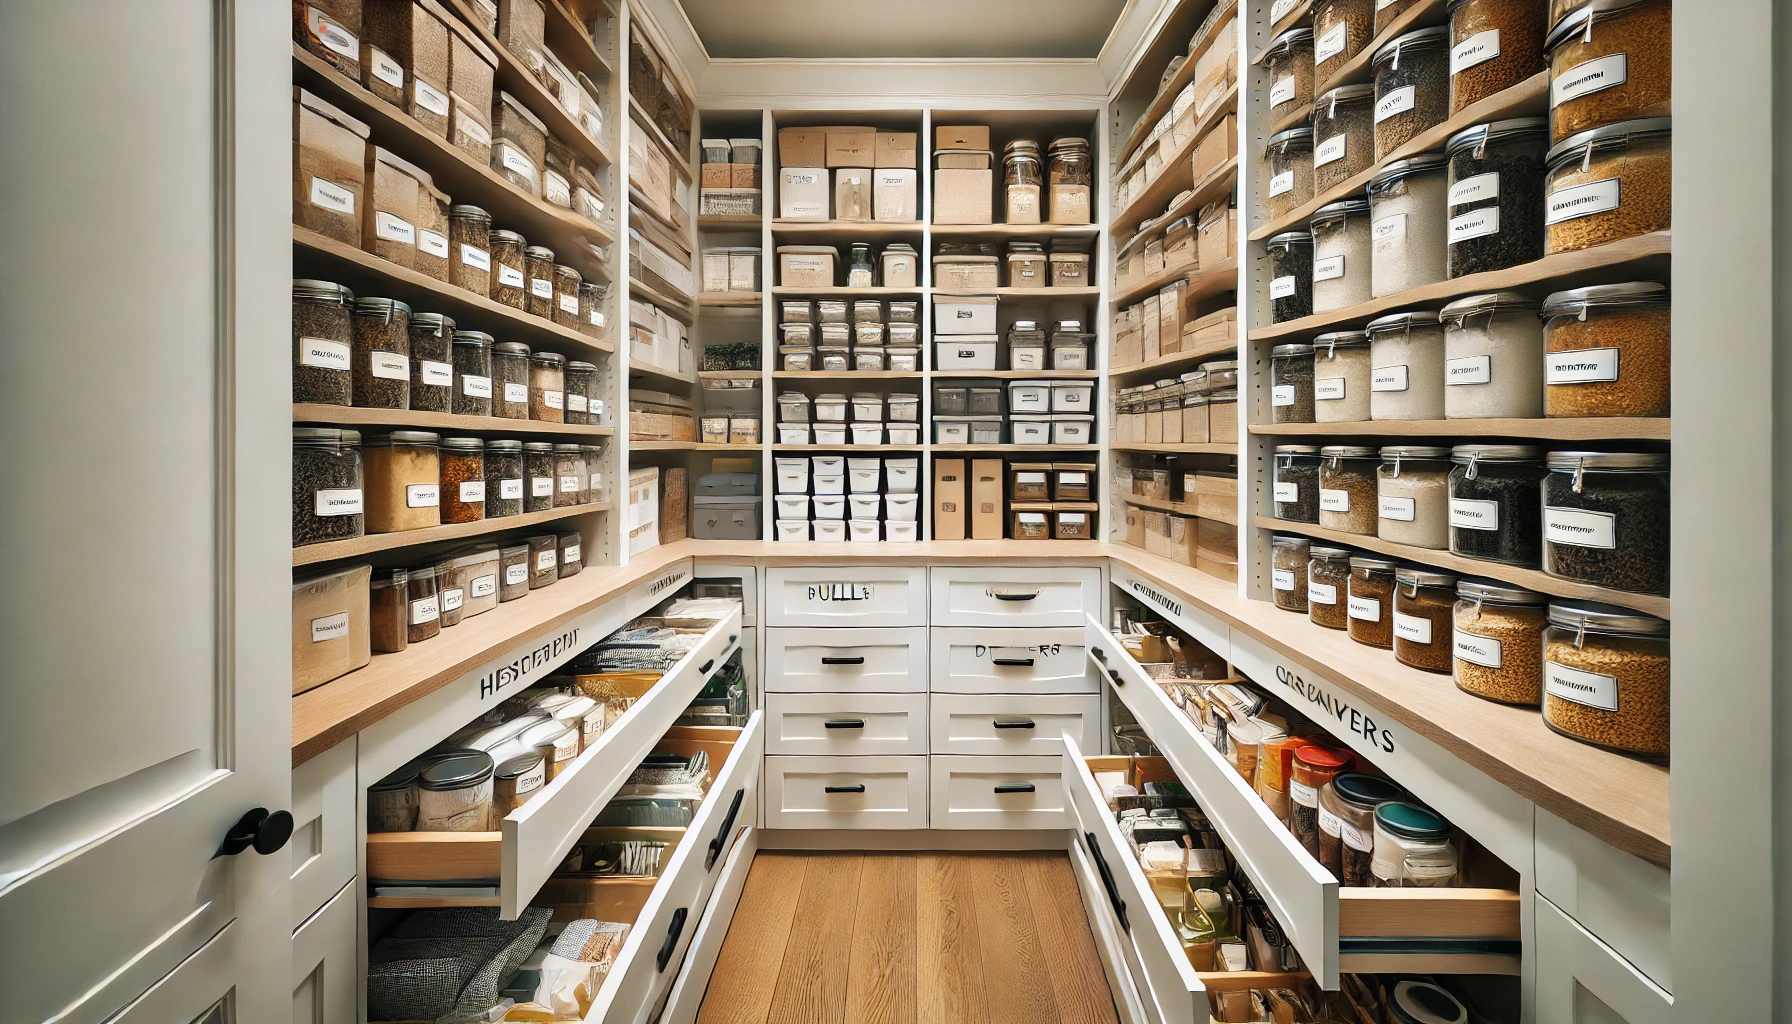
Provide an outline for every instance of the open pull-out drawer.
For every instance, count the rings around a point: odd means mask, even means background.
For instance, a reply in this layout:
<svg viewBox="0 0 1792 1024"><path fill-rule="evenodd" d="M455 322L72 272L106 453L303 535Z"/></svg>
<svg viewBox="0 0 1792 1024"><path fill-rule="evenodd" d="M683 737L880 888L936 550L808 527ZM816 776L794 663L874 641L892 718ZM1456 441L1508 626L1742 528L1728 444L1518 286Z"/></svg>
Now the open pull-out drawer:
<svg viewBox="0 0 1792 1024"><path fill-rule="evenodd" d="M1197 802L1288 935L1311 973L1323 988L1337 989L1341 972L1518 973L1520 940L1519 893L1505 889L1461 888L1372 889L1343 887L1300 844L1249 785L1140 666L1126 654L1115 636L1091 617L1086 626L1086 644L1091 658Z"/></svg>
<svg viewBox="0 0 1792 1024"><path fill-rule="evenodd" d="M370 834L367 841L367 877L372 884L497 885L502 918L513 919L526 907L599 812L738 645L741 633L739 608L704 633L700 642L567 768L534 797L501 821L501 831L485 833L421 832ZM385 896L377 905L398 906L413 905L401 897Z"/></svg>

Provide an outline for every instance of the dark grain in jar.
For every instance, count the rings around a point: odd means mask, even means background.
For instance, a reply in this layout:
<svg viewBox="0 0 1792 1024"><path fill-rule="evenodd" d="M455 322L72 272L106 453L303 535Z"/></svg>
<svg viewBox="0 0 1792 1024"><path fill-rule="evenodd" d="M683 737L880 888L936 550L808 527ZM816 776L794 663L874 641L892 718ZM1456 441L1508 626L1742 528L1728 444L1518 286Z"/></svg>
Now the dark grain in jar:
<svg viewBox="0 0 1792 1024"><path fill-rule="evenodd" d="M365 298L355 301L352 326L353 346L352 356L354 403L356 407L396 410L408 409L410 376L409 353L409 306L391 299Z"/></svg>
<svg viewBox="0 0 1792 1024"><path fill-rule="evenodd" d="M509 230L492 230L489 237L492 267L490 298L501 304L521 310L527 308L526 262L524 254L526 242L522 235Z"/></svg>
<svg viewBox="0 0 1792 1024"><path fill-rule="evenodd" d="M293 359L293 402L348 406L352 404L352 372L350 367L353 342L351 308L355 297L348 289L332 282L296 279L293 283L292 316Z"/></svg>
<svg viewBox="0 0 1792 1024"><path fill-rule="evenodd" d="M548 442L526 442L523 447L525 477L524 508L526 512L544 511L553 508L556 481L553 445Z"/></svg>
<svg viewBox="0 0 1792 1024"><path fill-rule="evenodd" d="M525 273L527 292L525 310L533 315L552 320L554 308L554 276L555 256L553 250L543 246L528 246L525 250Z"/></svg>
<svg viewBox="0 0 1792 1024"><path fill-rule="evenodd" d="M450 243L449 280L451 284L483 296L490 296L492 273L490 251L491 216L480 207L462 204L451 207L449 218L449 239Z"/></svg>
<svg viewBox="0 0 1792 1024"><path fill-rule="evenodd" d="M452 342L456 327L455 321L441 314L425 313L413 315L409 326L410 374L409 408L414 411L448 413L452 406L454 376L452 354Z"/></svg>
<svg viewBox="0 0 1792 1024"><path fill-rule="evenodd" d="M1544 163L1546 123L1542 118L1508 120L1470 129L1453 137L1449 145L1449 182L1454 199L1458 184L1468 182L1461 201L1449 205L1452 228L1448 251L1448 274L1450 278L1503 269L1540 259L1544 254ZM1491 198L1476 198L1467 193L1483 194L1488 190L1474 187L1483 175L1497 175L1497 194ZM1472 216L1490 210L1495 230L1485 234L1484 218Z"/></svg>
<svg viewBox="0 0 1792 1024"><path fill-rule="evenodd" d="M295 547L328 541L363 537L364 517L362 512L363 474L359 432L329 428L294 428L292 474L292 542Z"/></svg>
<svg viewBox="0 0 1792 1024"><path fill-rule="evenodd" d="M485 500L485 515L487 519L516 515L522 512L526 487L522 444L518 441L501 439L486 442L484 454Z"/></svg>
<svg viewBox="0 0 1792 1024"><path fill-rule="evenodd" d="M1319 514L1319 463L1317 446L1278 446L1274 464L1274 484L1282 485L1281 492L1285 495L1288 486L1292 485L1294 492L1292 501L1274 501L1277 518L1291 522L1317 525Z"/></svg>
<svg viewBox="0 0 1792 1024"><path fill-rule="evenodd" d="M500 342L492 346L492 414L500 418L522 420L529 419L529 397L528 386L530 349L521 342Z"/></svg>
<svg viewBox="0 0 1792 1024"><path fill-rule="evenodd" d="M1591 467L1594 462L1627 457L1591 455L1577 460L1579 453L1552 453L1548 462L1552 470L1544 483L1544 571L1555 577L1632 593L1661 594L1668 593L1670 540L1669 481L1666 456L1628 456L1648 468L1625 471L1598 471ZM1577 482L1574 470L1561 468L1574 463L1587 463ZM1587 523L1602 520L1604 533L1589 529ZM1587 545L1566 542L1569 537L1589 540Z"/></svg>
<svg viewBox="0 0 1792 1024"><path fill-rule="evenodd" d="M1348 588L1349 612L1348 632L1351 639L1368 646L1384 649L1391 648L1393 640L1392 616L1394 589L1394 564L1379 559L1353 558ZM1366 602L1375 602L1372 607Z"/></svg>
<svg viewBox="0 0 1792 1024"><path fill-rule="evenodd" d="M407 644L422 642L438 635L441 627L437 574L433 565L409 570L406 620L407 628Z"/></svg>
<svg viewBox="0 0 1792 1024"><path fill-rule="evenodd" d="M1327 191L1367 169L1374 163L1375 149L1373 117L1375 102L1373 85L1340 86L1316 99L1313 112L1314 166L1313 186L1316 194ZM1342 155L1332 159L1333 152L1340 143L1343 147Z"/></svg>
<svg viewBox="0 0 1792 1024"><path fill-rule="evenodd" d="M455 415L490 416L492 411L492 388L490 355L491 337L480 332L456 331L452 351L454 370L454 381L451 408Z"/></svg>

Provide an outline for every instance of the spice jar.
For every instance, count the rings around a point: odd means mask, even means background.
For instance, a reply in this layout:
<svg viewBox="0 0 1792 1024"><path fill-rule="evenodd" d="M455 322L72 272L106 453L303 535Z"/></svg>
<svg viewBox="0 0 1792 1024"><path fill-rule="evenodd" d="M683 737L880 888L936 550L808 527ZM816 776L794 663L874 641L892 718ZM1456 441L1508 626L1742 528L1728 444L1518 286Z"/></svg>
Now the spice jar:
<svg viewBox="0 0 1792 1024"><path fill-rule="evenodd" d="M350 406L353 400L351 361L353 337L350 312L354 299L352 292L337 283L299 278L292 285L293 402Z"/></svg>
<svg viewBox="0 0 1792 1024"><path fill-rule="evenodd" d="M451 207L449 213L450 258L449 283L482 296L489 296L491 292L490 215L483 209L473 205L458 204Z"/></svg>
<svg viewBox="0 0 1792 1024"><path fill-rule="evenodd" d="M1314 423L1314 346L1304 343L1290 343L1274 346L1271 351L1272 389L1272 410L1274 423Z"/></svg>
<svg viewBox="0 0 1792 1024"><path fill-rule="evenodd" d="M580 325L580 292L582 285L581 275L572 267L562 264L556 264L553 269L555 294L554 323L572 330L578 330Z"/></svg>
<svg viewBox="0 0 1792 1024"><path fill-rule="evenodd" d="M549 586L558 580L559 546L558 536L553 533L527 537L531 570L529 584L531 590Z"/></svg>
<svg viewBox="0 0 1792 1024"><path fill-rule="evenodd" d="M409 321L411 310L407 304L386 298L361 298L354 303L352 314L352 358L354 403L357 407L399 410L408 408L410 375L409 354Z"/></svg>
<svg viewBox="0 0 1792 1024"><path fill-rule="evenodd" d="M1551 576L1634 593L1667 594L1669 581L1669 494L1668 455L1659 453L1551 451L1545 460L1550 473L1543 485L1543 570Z"/></svg>
<svg viewBox="0 0 1792 1024"><path fill-rule="evenodd" d="M530 549L527 543L502 547L500 551L498 593L500 604L526 596L530 588Z"/></svg>
<svg viewBox="0 0 1792 1024"><path fill-rule="evenodd" d="M582 535L574 531L557 534L558 578L565 578L580 572L583 566L582 559Z"/></svg>
<svg viewBox="0 0 1792 1024"><path fill-rule="evenodd" d="M538 351L529 355L528 418L544 422L564 422L565 394L565 357L555 352Z"/></svg>
<svg viewBox="0 0 1792 1024"><path fill-rule="evenodd" d="M1304 26L1285 31L1274 39L1261 57L1266 79L1271 83L1269 93L1270 127L1273 132L1296 124L1304 115L1304 108L1312 101L1314 86L1313 60L1314 38L1313 28Z"/></svg>
<svg viewBox="0 0 1792 1024"><path fill-rule="evenodd" d="M1314 743L1308 743L1294 749L1290 775L1290 830L1309 855L1317 859L1320 854L1319 823L1319 790L1351 766L1352 757L1348 752Z"/></svg>
<svg viewBox="0 0 1792 1024"><path fill-rule="evenodd" d="M1318 336L1314 344L1315 380L1314 384L1315 420L1320 423L1361 422L1369 420L1372 372L1370 343L1366 331L1328 332Z"/></svg>
<svg viewBox="0 0 1792 1024"><path fill-rule="evenodd" d="M1004 222L1012 224L1036 224L1041 222L1042 212L1041 194L1043 185L1043 177L1038 144L1035 140L1018 139L1008 143L1004 148L1003 163L1006 202Z"/></svg>
<svg viewBox="0 0 1792 1024"><path fill-rule="evenodd" d="M1453 678L1459 689L1483 698L1507 704L1535 707L1540 703L1542 690L1542 652L1548 597L1512 585L1485 580L1464 579L1458 584L1453 626Z"/></svg>
<svg viewBox="0 0 1792 1024"><path fill-rule="evenodd" d="M1544 410L1547 417L1633 416L1662 418L1670 413L1671 360L1669 295L1666 287L1653 281L1587 287L1551 294L1544 300Z"/></svg>
<svg viewBox="0 0 1792 1024"><path fill-rule="evenodd" d="M1458 555L1533 568L1540 565L1542 480L1547 473L1540 460L1540 450L1532 446L1476 444L1456 446L1451 451L1450 500L1451 552Z"/></svg>
<svg viewBox="0 0 1792 1024"><path fill-rule="evenodd" d="M1269 291L1272 323L1281 323L1310 315L1312 311L1313 237L1309 232L1298 230L1280 233L1267 241L1266 248L1271 268Z"/></svg>
<svg viewBox="0 0 1792 1024"><path fill-rule="evenodd" d="M419 802L416 830L422 832L485 832L490 830L494 765L490 755L482 751L462 751L424 768L418 780Z"/></svg>
<svg viewBox="0 0 1792 1024"><path fill-rule="evenodd" d="M388 434L368 436L364 441L365 493L365 525L368 533L390 533L439 526L440 471L437 433L421 431L394 431Z"/></svg>
<svg viewBox="0 0 1792 1024"><path fill-rule="evenodd" d="M381 569L374 572L370 583L369 604L370 649L374 653L396 653L404 651L408 642L409 574L406 569Z"/></svg>
<svg viewBox="0 0 1792 1024"><path fill-rule="evenodd" d="M407 629L407 644L418 643L438 635L441 627L436 569L435 564L408 570L408 584L406 617Z"/></svg>
<svg viewBox="0 0 1792 1024"><path fill-rule="evenodd" d="M1381 46L1372 59L1376 100L1375 113L1375 158L1384 159L1426 130L1444 121L1450 115L1450 44L1448 27L1439 26L1406 33Z"/></svg>
<svg viewBox="0 0 1792 1024"><path fill-rule="evenodd" d="M494 775L490 831L501 831L501 821L542 789L546 781L546 761L538 751L531 751L507 759L497 766Z"/></svg>
<svg viewBox="0 0 1792 1024"><path fill-rule="evenodd" d="M441 485L440 489L441 519L444 524L468 523L483 520L485 516L485 476L483 462L484 443L478 438L450 437L440 441Z"/></svg>
<svg viewBox="0 0 1792 1024"><path fill-rule="evenodd" d="M589 281L585 281L580 284L579 292L580 316L578 328L581 334L600 341L607 340L608 336L605 308L608 296L608 287Z"/></svg>
<svg viewBox="0 0 1792 1024"><path fill-rule="evenodd" d="M520 514L523 510L524 480L523 451L522 442L517 440L497 439L486 441L484 449L485 515L487 519Z"/></svg>
<svg viewBox="0 0 1792 1024"><path fill-rule="evenodd" d="M1312 6L1314 39L1313 58L1315 81L1328 82L1345 63L1367 46L1373 35L1374 25L1373 0L1315 0Z"/></svg>
<svg viewBox="0 0 1792 1024"><path fill-rule="evenodd" d="M1371 884L1376 887L1404 887L1407 883L1406 862L1415 856L1452 854L1449 823L1434 811L1417 803L1396 800L1377 805L1374 818L1374 847L1371 857Z"/></svg>
<svg viewBox="0 0 1792 1024"><path fill-rule="evenodd" d="M1375 103L1373 84L1340 86L1316 98L1313 113L1313 153L1315 194L1328 190L1369 168L1374 162L1373 116Z"/></svg>
<svg viewBox="0 0 1792 1024"><path fill-rule="evenodd" d="M523 506L525 512L545 511L554 507L554 498L556 491L556 473L554 445L548 442L524 442L523 449L525 483Z"/></svg>
<svg viewBox="0 0 1792 1024"><path fill-rule="evenodd" d="M451 558L438 562L435 567L440 626L447 629L458 624L465 614L467 592L472 573L471 565L460 565L456 559Z"/></svg>
<svg viewBox="0 0 1792 1024"><path fill-rule="evenodd" d="M1412 568L1400 568L1395 573L1393 648L1396 659L1405 665L1433 672L1448 673L1452 670L1453 648L1453 620L1458 578L1448 573Z"/></svg>
<svg viewBox="0 0 1792 1024"><path fill-rule="evenodd" d="M1607 604L1559 601L1550 605L1544 643L1543 719L1550 729L1607 749L1664 759L1669 753L1669 622Z"/></svg>
<svg viewBox="0 0 1792 1024"><path fill-rule="evenodd" d="M1308 601L1310 622L1339 631L1347 629L1348 617L1347 599L1350 569L1349 564L1350 554L1346 549L1314 545L1310 547L1310 559L1308 569Z"/></svg>
<svg viewBox="0 0 1792 1024"><path fill-rule="evenodd" d="M554 311L554 280L555 254L553 250L543 246L527 246L524 251L527 292L525 299L525 310L535 316L551 319Z"/></svg>
<svg viewBox="0 0 1792 1024"><path fill-rule="evenodd" d="M1455 115L1474 103L1521 84L1546 69L1543 44L1546 25L1537 0L1450 0L1450 113Z"/></svg>
<svg viewBox="0 0 1792 1024"><path fill-rule="evenodd" d="M1368 301L1372 298L1372 230L1369 200L1354 198L1328 204L1319 208L1309 222L1313 240L1312 289L1312 308L1315 313L1327 312Z"/></svg>
<svg viewBox="0 0 1792 1024"><path fill-rule="evenodd" d="M590 400L596 383L597 367L592 363L576 360L570 360L565 363L563 374L564 400L563 418L567 424L588 425L596 423L590 414Z"/></svg>
<svg viewBox="0 0 1792 1024"><path fill-rule="evenodd" d="M452 348L454 383L451 406L455 415L490 416L492 412L492 393L491 336L482 332L468 331L455 331Z"/></svg>
<svg viewBox="0 0 1792 1024"><path fill-rule="evenodd" d="M557 489L553 498L553 508L569 507L583 503L582 493L588 491L589 485L583 450L579 444L564 443L554 445L554 460Z"/></svg>
<svg viewBox="0 0 1792 1024"><path fill-rule="evenodd" d="M367 809L367 832L374 833L407 832L415 830L417 814L417 779L426 762L417 759L401 767L368 788Z"/></svg>
<svg viewBox="0 0 1792 1024"><path fill-rule="evenodd" d="M1386 541L1439 550L1447 549L1449 541L1449 497L1450 449L1441 447L1401 445L1384 447L1380 451L1382 462L1377 471L1378 515L1377 536Z"/></svg>
<svg viewBox="0 0 1792 1024"><path fill-rule="evenodd" d="M500 342L491 346L491 362L493 393L493 415L503 418L521 420L529 418L529 370L530 348L521 342Z"/></svg>
<svg viewBox="0 0 1792 1024"><path fill-rule="evenodd" d="M1669 0L1591 0L1557 20L1544 43L1550 58L1552 139L1559 141L1592 128L1640 118L1665 118L1671 114L1672 56L1672 6Z"/></svg>
<svg viewBox="0 0 1792 1024"><path fill-rule="evenodd" d="M1556 145L1547 153L1546 246L1549 254L1573 251L1671 228L1671 120L1665 117L1619 123L1583 132Z"/></svg>
<svg viewBox="0 0 1792 1024"><path fill-rule="evenodd" d="M1347 594L1348 632L1351 639L1368 646L1384 649L1391 648L1393 636L1392 612L1396 565L1393 561L1365 556L1354 556L1349 560L1350 570Z"/></svg>
<svg viewBox="0 0 1792 1024"><path fill-rule="evenodd" d="M1374 846L1374 810L1383 803L1408 799L1409 795L1401 786L1387 779L1354 772L1345 772L1337 775L1321 789L1318 822L1320 836L1319 861L1345 887L1371 887L1373 875L1370 868Z"/></svg>
<svg viewBox="0 0 1792 1024"><path fill-rule="evenodd" d="M1442 153L1429 153L1388 164L1370 180L1367 190L1371 209L1372 271L1372 295L1378 298L1443 281L1446 277L1448 166Z"/></svg>
<svg viewBox="0 0 1792 1024"><path fill-rule="evenodd" d="M491 292L489 297L500 304L519 309L527 309L526 263L525 250L527 245L522 235L512 231L495 229L490 231L488 237L492 265Z"/></svg>
<svg viewBox="0 0 1792 1024"><path fill-rule="evenodd" d="M294 427L293 434L292 497L292 542L295 547L327 541L363 537L364 532L363 470L360 433L334 428Z"/></svg>
<svg viewBox="0 0 1792 1024"><path fill-rule="evenodd" d="M1320 450L1317 446L1298 444L1277 445L1274 452L1273 497L1277 518L1290 522L1316 524L1319 520L1319 492Z"/></svg>
<svg viewBox="0 0 1792 1024"><path fill-rule="evenodd" d="M1284 610L1305 613L1308 609L1307 576L1311 542L1308 538L1295 535L1277 534L1272 536L1272 592L1275 606Z"/></svg>
<svg viewBox="0 0 1792 1024"><path fill-rule="evenodd" d="M1396 313L1371 321L1367 328L1371 343L1372 372L1370 406L1372 420L1435 420L1444 418L1445 366L1443 329L1437 314L1428 312Z"/></svg>
<svg viewBox="0 0 1792 1024"><path fill-rule="evenodd" d="M1314 196L1314 133L1311 127L1300 126L1286 129L1272 136L1265 145L1264 205L1266 217L1271 220L1279 219L1298 207L1310 202Z"/></svg>
<svg viewBox="0 0 1792 1024"><path fill-rule="evenodd" d="M408 406L412 411L446 413L451 410L453 393L452 343L455 332L455 322L441 313L415 313L410 316L408 332L410 371Z"/></svg>
<svg viewBox="0 0 1792 1024"><path fill-rule="evenodd" d="M1087 138L1061 137L1052 141L1048 148L1047 182L1050 188L1051 207L1050 222L1056 224L1088 224L1092 218L1093 163Z"/></svg>
<svg viewBox="0 0 1792 1024"><path fill-rule="evenodd" d="M1518 292L1505 291L1471 296L1449 303L1439 313L1445 337L1445 417L1451 419L1478 418L1536 418L1543 413L1543 326L1538 316L1539 304Z"/></svg>
<svg viewBox="0 0 1792 1024"><path fill-rule="evenodd" d="M1354 446L1325 446L1320 449L1321 461L1319 475L1319 525L1325 529L1374 536L1377 524L1377 451L1373 448Z"/></svg>
<svg viewBox="0 0 1792 1024"><path fill-rule="evenodd" d="M1539 259L1544 255L1543 193L1547 124L1544 118L1515 118L1471 127L1451 137L1444 150L1449 161L1447 260L1449 278L1509 268Z"/></svg>

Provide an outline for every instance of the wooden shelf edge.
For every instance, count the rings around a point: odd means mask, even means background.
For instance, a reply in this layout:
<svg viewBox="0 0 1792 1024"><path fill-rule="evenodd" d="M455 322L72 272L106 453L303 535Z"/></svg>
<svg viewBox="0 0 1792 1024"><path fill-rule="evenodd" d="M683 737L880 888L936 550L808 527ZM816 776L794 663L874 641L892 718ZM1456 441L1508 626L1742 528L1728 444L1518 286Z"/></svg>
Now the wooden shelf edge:
<svg viewBox="0 0 1792 1024"><path fill-rule="evenodd" d="M1150 454L1208 454L1237 456L1240 452L1237 444L1224 442L1190 443L1110 443L1108 447L1114 451Z"/></svg>
<svg viewBox="0 0 1792 1024"><path fill-rule="evenodd" d="M1236 339L1230 338L1178 352L1149 361L1121 367L1110 368L1109 376L1133 379L1171 369L1185 367L1224 353L1235 351L1238 347Z"/></svg>
<svg viewBox="0 0 1792 1024"><path fill-rule="evenodd" d="M1197 511L1196 505L1190 503L1148 498L1130 494L1122 494L1119 499L1125 503L1145 508L1226 523L1230 525L1236 525L1237 517L1235 508L1228 507L1222 515L1204 515Z"/></svg>
<svg viewBox="0 0 1792 1024"><path fill-rule="evenodd" d="M610 511L611 503L587 503L569 507L415 530L369 535L359 538L323 542L297 547L292 550L292 565L296 567L370 556L377 553L447 541L464 540L495 533L541 525L582 515Z"/></svg>
<svg viewBox="0 0 1792 1024"><path fill-rule="evenodd" d="M1117 307L1128 305L1141 300L1180 280L1188 280L1192 297L1205 296L1236 289L1237 262L1234 256L1210 268L1167 270L1116 292L1110 298L1110 305ZM1222 287L1229 282L1234 287Z"/></svg>
<svg viewBox="0 0 1792 1024"><path fill-rule="evenodd" d="M1324 437L1402 436L1473 437L1518 437L1551 440L1670 440L1671 418L1590 417L1566 419L1480 419L1352 422L1300 424L1251 424L1247 430L1254 436Z"/></svg>
<svg viewBox="0 0 1792 1024"><path fill-rule="evenodd" d="M697 299L699 307L751 308L760 306L762 302L762 292L700 292Z"/></svg>
<svg viewBox="0 0 1792 1024"><path fill-rule="evenodd" d="M614 435L615 427L544 422L533 420L516 420L492 417L444 414L407 410L390 410L308 403L293 403L293 423L304 423L432 429L439 431L468 431L486 433L542 434L581 437L609 437Z"/></svg>

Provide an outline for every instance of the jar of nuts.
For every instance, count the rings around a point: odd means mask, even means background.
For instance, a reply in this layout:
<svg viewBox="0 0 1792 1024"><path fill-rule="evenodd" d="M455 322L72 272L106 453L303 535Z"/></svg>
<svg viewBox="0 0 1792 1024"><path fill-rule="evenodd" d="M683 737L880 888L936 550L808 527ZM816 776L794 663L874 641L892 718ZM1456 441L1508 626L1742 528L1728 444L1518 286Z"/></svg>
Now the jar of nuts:
<svg viewBox="0 0 1792 1024"><path fill-rule="evenodd" d="M1552 730L1600 747L1664 760L1669 753L1669 622L1626 609L1592 602L1561 601L1550 604L1544 647L1543 719Z"/></svg>

